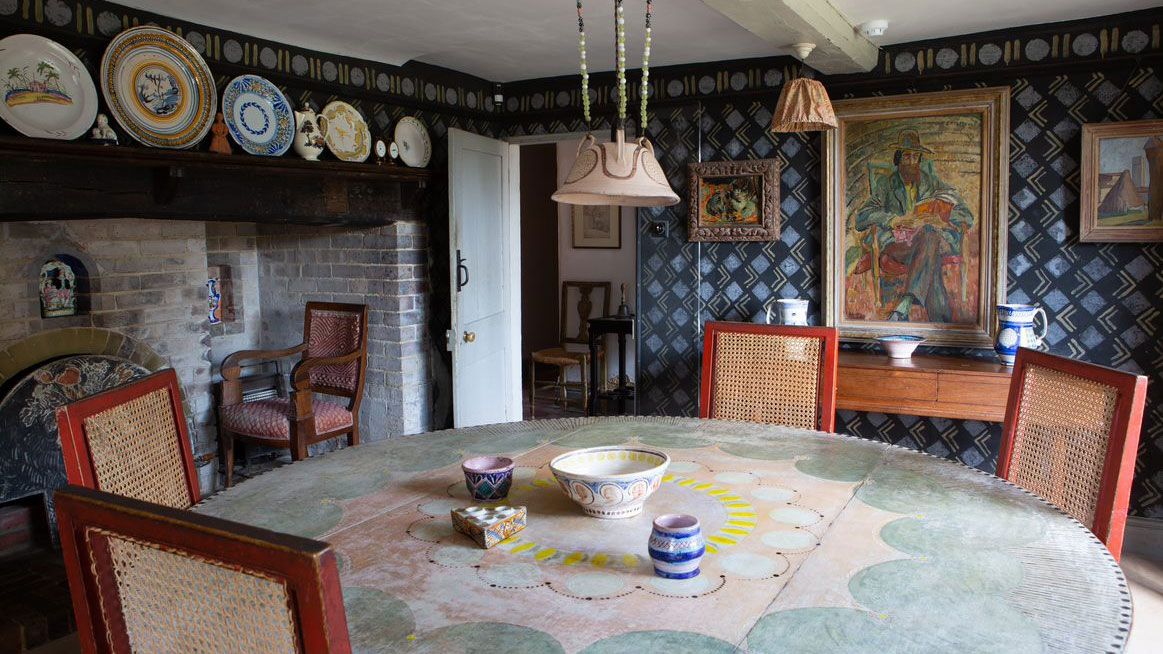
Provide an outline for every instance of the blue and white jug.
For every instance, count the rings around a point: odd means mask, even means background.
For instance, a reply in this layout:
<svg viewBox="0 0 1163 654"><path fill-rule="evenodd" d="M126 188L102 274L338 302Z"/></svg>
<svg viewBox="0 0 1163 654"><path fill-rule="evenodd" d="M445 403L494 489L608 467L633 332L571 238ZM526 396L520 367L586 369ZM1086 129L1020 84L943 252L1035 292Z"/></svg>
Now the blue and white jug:
<svg viewBox="0 0 1163 654"><path fill-rule="evenodd" d="M1042 308L1024 304L998 304L997 309L999 326L995 342L995 351L1002 363L1013 366L1018 347L1038 348L1046 336L1048 321L1045 313ZM1034 330L1034 319L1039 313L1042 317L1042 327L1040 333Z"/></svg>
<svg viewBox="0 0 1163 654"><path fill-rule="evenodd" d="M656 575L667 579L688 579L699 575L699 564L705 553L705 542L698 519L694 516L682 514L669 514L656 517L648 544L648 551L654 565Z"/></svg>

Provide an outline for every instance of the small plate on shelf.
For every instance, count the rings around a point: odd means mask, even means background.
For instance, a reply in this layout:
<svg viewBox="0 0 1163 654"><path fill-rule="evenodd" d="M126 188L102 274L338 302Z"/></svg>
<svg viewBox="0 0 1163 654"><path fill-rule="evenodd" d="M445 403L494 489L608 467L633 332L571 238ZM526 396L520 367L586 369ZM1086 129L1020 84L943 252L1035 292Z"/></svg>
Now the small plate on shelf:
<svg viewBox="0 0 1163 654"><path fill-rule="evenodd" d="M222 110L231 138L248 153L263 156L281 156L291 147L295 133L295 120L288 101L279 88L264 78L248 74L234 78L223 90Z"/></svg>
<svg viewBox="0 0 1163 654"><path fill-rule="evenodd" d="M430 161L432 150L431 139L425 126L419 119L412 117L406 117L399 120L395 128L393 141L397 144L401 161L409 167L426 167Z"/></svg>
<svg viewBox="0 0 1163 654"><path fill-rule="evenodd" d="M163 28L140 26L123 31L112 40L106 49L101 62L101 89L111 112L121 127L135 139L148 146L177 149L192 148L205 137L214 121L218 103L214 79L204 60L188 42Z"/></svg>
<svg viewBox="0 0 1163 654"><path fill-rule="evenodd" d="M17 34L0 39L0 69L4 74L0 81L4 101L0 103L0 117L19 132L29 137L71 140L85 134L94 122L98 107L97 91L91 76L77 57L65 47L47 38L30 34Z"/></svg>
<svg viewBox="0 0 1163 654"><path fill-rule="evenodd" d="M347 102L334 101L325 106L321 114L323 121L322 129L328 149L340 160L351 162L364 162L370 154L372 143L369 129L361 114Z"/></svg>

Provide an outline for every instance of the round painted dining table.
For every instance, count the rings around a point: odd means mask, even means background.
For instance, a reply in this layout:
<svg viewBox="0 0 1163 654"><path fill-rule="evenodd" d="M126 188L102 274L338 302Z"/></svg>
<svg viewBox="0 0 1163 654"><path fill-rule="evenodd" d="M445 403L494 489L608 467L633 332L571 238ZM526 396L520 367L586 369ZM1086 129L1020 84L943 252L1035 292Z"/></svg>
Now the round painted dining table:
<svg viewBox="0 0 1163 654"><path fill-rule="evenodd" d="M398 437L323 454L258 476L205 500L195 511L331 543L337 553L351 642L356 652L878 652L1114 652L1123 650L1131 623L1131 600L1122 571L1108 551L1084 526L1038 498L992 475L915 451L863 439L757 424L676 418L590 418L521 422ZM548 464L554 456L575 448L641 443L671 456L666 476L639 516L621 520L588 518L555 484ZM505 504L527 507L527 528L487 551L451 527L450 510L471 505L459 461L477 454L504 454L517 461L513 486ZM708 545L699 576L682 581L656 577L646 550L653 516L677 512L698 516Z"/></svg>

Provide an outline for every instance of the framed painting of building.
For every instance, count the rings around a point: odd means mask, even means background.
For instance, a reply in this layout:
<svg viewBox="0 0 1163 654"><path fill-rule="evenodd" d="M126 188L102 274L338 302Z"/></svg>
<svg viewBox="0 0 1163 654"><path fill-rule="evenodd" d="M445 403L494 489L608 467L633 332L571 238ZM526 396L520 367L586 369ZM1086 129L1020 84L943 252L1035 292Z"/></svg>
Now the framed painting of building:
<svg viewBox="0 0 1163 654"><path fill-rule="evenodd" d="M1163 242L1163 120L1134 121L1083 125L1080 194L1080 240L1084 242Z"/></svg>
<svg viewBox="0 0 1163 654"><path fill-rule="evenodd" d="M621 207L612 205L572 205L571 211L572 223L572 248L618 249L621 247Z"/></svg>
<svg viewBox="0 0 1163 654"><path fill-rule="evenodd" d="M740 241L770 241L779 239L779 161L775 159L689 163L689 197L688 240L717 242Z"/></svg>
<svg viewBox="0 0 1163 654"><path fill-rule="evenodd" d="M992 347L997 304L1005 301L1008 184L1009 88L977 89L834 101L839 126L835 131L825 133L823 155L824 324L838 327L846 340L869 340L882 335L909 334L925 337L927 345Z"/></svg>

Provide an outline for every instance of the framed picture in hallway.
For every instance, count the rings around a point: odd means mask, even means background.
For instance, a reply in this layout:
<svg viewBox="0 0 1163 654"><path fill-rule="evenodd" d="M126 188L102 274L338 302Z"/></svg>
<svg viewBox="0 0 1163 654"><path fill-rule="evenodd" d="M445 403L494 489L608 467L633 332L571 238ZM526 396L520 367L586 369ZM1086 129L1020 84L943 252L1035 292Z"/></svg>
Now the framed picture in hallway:
<svg viewBox="0 0 1163 654"><path fill-rule="evenodd" d="M992 343L997 303L1005 302L1008 183L1009 88L978 89L835 101L838 129L825 133L822 156L824 189L821 236L824 254L824 320L849 340L868 340L884 335L909 334L924 337L929 345L989 347Z"/></svg>
<svg viewBox="0 0 1163 654"><path fill-rule="evenodd" d="M572 248L581 248L619 249L621 245L621 210L620 206L604 205L572 205L571 213L572 219Z"/></svg>
<svg viewBox="0 0 1163 654"><path fill-rule="evenodd" d="M779 239L779 161L775 159L690 163L689 168L689 197L688 240L717 242L770 241Z"/></svg>
<svg viewBox="0 0 1163 654"><path fill-rule="evenodd" d="M1080 188L1080 242L1163 242L1163 120L1134 121L1083 125Z"/></svg>

